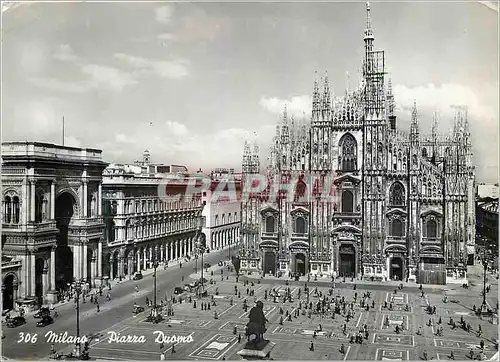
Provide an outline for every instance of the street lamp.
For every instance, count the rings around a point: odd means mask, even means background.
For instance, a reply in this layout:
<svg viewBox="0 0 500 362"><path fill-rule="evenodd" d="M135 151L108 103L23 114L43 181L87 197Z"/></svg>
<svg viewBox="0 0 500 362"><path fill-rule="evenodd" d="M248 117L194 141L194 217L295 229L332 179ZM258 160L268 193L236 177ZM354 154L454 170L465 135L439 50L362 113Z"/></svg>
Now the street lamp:
<svg viewBox="0 0 500 362"><path fill-rule="evenodd" d="M81 348L80 341L80 333L79 312L79 301L82 290L81 282L79 281L75 281L74 287L75 291L76 307L76 347L75 346L76 353L76 357L80 357Z"/></svg>
<svg viewBox="0 0 500 362"><path fill-rule="evenodd" d="M486 300L486 279L487 281L486 275L488 264L487 257L487 253L486 249L484 249L482 261L483 269L483 300L478 312L480 312L477 314L489 314L489 310L488 312L489 307Z"/></svg>

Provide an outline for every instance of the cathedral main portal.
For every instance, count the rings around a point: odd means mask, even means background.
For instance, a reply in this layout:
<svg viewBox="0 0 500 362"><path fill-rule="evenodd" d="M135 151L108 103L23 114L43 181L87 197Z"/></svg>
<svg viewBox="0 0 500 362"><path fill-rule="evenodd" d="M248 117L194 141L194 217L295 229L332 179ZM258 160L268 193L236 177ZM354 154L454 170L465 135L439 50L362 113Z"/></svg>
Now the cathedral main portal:
<svg viewBox="0 0 500 362"><path fill-rule="evenodd" d="M393 257L391 261L390 273L390 277L392 280L396 280L400 281L403 280L403 258L401 257Z"/></svg>
<svg viewBox="0 0 500 362"><path fill-rule="evenodd" d="M276 256L275 252L265 252L264 257L264 273L274 275L276 272Z"/></svg>
<svg viewBox="0 0 500 362"><path fill-rule="evenodd" d="M300 274L298 275L302 276L306 274L306 257L304 253L297 253L295 256L295 273Z"/></svg>
<svg viewBox="0 0 500 362"><path fill-rule="evenodd" d="M352 244L342 244L339 250L339 259L340 263L339 268L339 272L340 276L349 277L353 277L356 275L355 262L356 255L355 248Z"/></svg>

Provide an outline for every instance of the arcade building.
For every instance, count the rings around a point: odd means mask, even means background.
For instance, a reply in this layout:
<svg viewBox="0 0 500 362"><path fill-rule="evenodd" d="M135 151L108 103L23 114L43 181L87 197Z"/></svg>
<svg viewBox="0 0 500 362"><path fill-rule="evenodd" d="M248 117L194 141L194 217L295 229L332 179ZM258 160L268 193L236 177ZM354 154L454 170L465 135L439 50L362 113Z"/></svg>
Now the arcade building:
<svg viewBox="0 0 500 362"><path fill-rule="evenodd" d="M107 165L101 158L101 150L86 148L76 148L36 142L3 142L2 147L2 280L3 310L13 309L22 306L30 308L41 302L54 302L57 298L57 291L64 290L76 279L90 286L99 285L102 280L101 258L103 245L103 233L104 225L101 206L102 182L102 172Z"/></svg>
<svg viewBox="0 0 500 362"><path fill-rule="evenodd" d="M242 166L243 189L241 227L241 267L243 271L287 276L307 274L326 277L343 276L379 280L408 280L426 284L465 283L468 254L474 254L475 217L474 186L475 173L472 163L471 141L466 106L455 106L454 127L448 135L438 134L438 120L435 116L429 133L422 132L416 102L411 112L409 133L398 130L395 112L395 98L385 70L385 52L374 48L374 32L371 26L370 7L367 3L362 78L357 88L336 96L331 93L327 76L314 82L312 97L312 114L308 120L289 118L285 109L282 119L276 126L276 133L268 155L269 165L261 171L259 149L245 143ZM293 197L270 197L272 186L260 192L244 194L254 174L282 183L295 182ZM329 192L320 192L326 185Z"/></svg>

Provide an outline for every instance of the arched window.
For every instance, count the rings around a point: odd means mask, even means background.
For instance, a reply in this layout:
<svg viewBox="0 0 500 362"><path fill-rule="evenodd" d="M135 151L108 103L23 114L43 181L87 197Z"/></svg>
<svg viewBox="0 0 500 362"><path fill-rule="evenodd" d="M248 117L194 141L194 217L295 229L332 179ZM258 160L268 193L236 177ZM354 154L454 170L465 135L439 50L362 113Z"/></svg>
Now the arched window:
<svg viewBox="0 0 500 362"><path fill-rule="evenodd" d="M16 196L14 196L13 199L13 222L17 224L19 223L20 217L20 207L19 198Z"/></svg>
<svg viewBox="0 0 500 362"><path fill-rule="evenodd" d="M422 150L422 157L427 157L427 150L428 149L424 148Z"/></svg>
<svg viewBox="0 0 500 362"><path fill-rule="evenodd" d="M43 212L43 194L36 194L35 199L35 222L38 223L42 222L43 216L42 218Z"/></svg>
<svg viewBox="0 0 500 362"><path fill-rule="evenodd" d="M401 206L405 204L404 196L405 194L403 186L399 182L395 182L391 187L390 192L390 205L397 206Z"/></svg>
<svg viewBox="0 0 500 362"><path fill-rule="evenodd" d="M127 239L131 238L132 234L130 231L130 222L131 221L127 220L125 226L125 240L129 240Z"/></svg>
<svg viewBox="0 0 500 362"><path fill-rule="evenodd" d="M347 190L342 192L342 203L341 210L342 208L342 213L352 213L353 211L353 194L351 191L347 191Z"/></svg>
<svg viewBox="0 0 500 362"><path fill-rule="evenodd" d="M6 196L4 200L4 221L5 223L9 223L11 222L12 208L11 198L8 196Z"/></svg>
<svg viewBox="0 0 500 362"><path fill-rule="evenodd" d="M269 233L274 233L275 231L275 218L272 216L267 216L266 221L266 232Z"/></svg>
<svg viewBox="0 0 500 362"><path fill-rule="evenodd" d="M402 237L403 235L403 223L398 219L396 219L392 221L391 226L391 235L395 237Z"/></svg>
<svg viewBox="0 0 500 362"><path fill-rule="evenodd" d="M345 134L341 139L339 143L340 149L339 164L340 170L345 171L355 171L357 168L357 144L355 138L350 134Z"/></svg>
<svg viewBox="0 0 500 362"><path fill-rule="evenodd" d="M295 221L295 232L298 234L305 234L306 232L305 223L305 219L302 217L298 217Z"/></svg>
<svg viewBox="0 0 500 362"><path fill-rule="evenodd" d="M430 238L437 238L437 224L435 220L428 220L426 224L427 237Z"/></svg>

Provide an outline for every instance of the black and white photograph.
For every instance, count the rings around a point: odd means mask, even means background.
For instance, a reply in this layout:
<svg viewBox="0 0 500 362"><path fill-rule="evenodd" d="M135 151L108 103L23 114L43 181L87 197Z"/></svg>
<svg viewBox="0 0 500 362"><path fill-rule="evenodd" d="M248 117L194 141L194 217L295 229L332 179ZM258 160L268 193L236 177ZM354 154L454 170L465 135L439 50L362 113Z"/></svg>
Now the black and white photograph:
<svg viewBox="0 0 500 362"><path fill-rule="evenodd" d="M499 46L499 1L95 1L1 1L1 232L1 360L70 360L192 360L366 361L498 360Z"/></svg>

